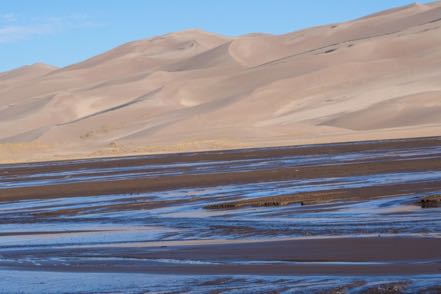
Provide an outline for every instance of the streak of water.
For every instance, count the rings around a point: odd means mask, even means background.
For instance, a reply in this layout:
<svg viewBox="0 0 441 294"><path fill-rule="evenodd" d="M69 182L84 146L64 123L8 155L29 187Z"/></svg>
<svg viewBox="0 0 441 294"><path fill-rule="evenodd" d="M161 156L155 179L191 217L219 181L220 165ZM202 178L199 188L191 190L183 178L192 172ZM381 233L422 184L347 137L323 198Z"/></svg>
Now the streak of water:
<svg viewBox="0 0 441 294"><path fill-rule="evenodd" d="M439 263L439 260L374 261L318 261L226 259L171 258L130 258L131 251L150 253L173 247L188 247L213 244L247 244L258 241L265 242L280 240L308 240L341 237L394 236L441 238L441 208L426 210L417 205L420 198L440 191L403 192L386 198L328 203L306 206L295 204L283 207L245 207L238 210L208 210L203 208L208 204L281 195L292 195L300 193L376 187L380 189L402 184L427 184L441 181L441 170L422 170L415 172L394 172L364 175L276 181L269 179L263 182L241 183L208 187L194 187L125 194L113 194L98 196L46 199L0 202L0 290L9 285L13 285L10 292L24 292L57 293L68 287L75 292L104 292L109 291L138 292L142 289L182 292L191 289L203 292L221 288L227 293L239 293L246 290L293 292L303 289L322 291L344 288L350 292L366 291L383 283L401 285L409 292L436 286L441 280L440 276L385 277L332 277L322 276L288 277L225 275L190 276L150 275L135 273L90 273L74 272L78 267L98 262L102 265L135 266L151 265L170 266L180 265L193 266L227 265L232 266L277 265L292 266L376 266ZM65 166L65 171L49 171L19 175L9 174L13 167L3 166L0 175L0 189L26 187L38 188L47 185L78 182L111 181L121 179L145 179L182 174L192 175L307 166L342 165L353 162L379 162L386 159L400 161L441 157L441 146L422 148L375 149L370 151L242 159L232 161L218 160L191 162L191 154L183 155L189 162L154 164L136 164L136 158L130 159L131 165L88 169L76 168L78 162L37 164L32 167ZM54 266L60 266L67 273L47 271ZM47 270L43 272L13 269L19 268Z"/></svg>

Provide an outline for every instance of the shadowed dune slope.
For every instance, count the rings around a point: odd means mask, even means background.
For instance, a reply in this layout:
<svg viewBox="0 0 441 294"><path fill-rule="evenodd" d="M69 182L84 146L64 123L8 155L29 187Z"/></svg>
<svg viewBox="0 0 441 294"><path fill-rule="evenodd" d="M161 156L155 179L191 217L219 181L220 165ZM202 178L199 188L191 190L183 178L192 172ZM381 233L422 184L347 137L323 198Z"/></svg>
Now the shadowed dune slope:
<svg viewBox="0 0 441 294"><path fill-rule="evenodd" d="M374 14L348 22L322 26L282 35L252 34L236 37L226 37L194 29L128 43L85 61L62 68L56 68L42 64L35 64L0 74L0 161L4 162L143 153L187 151L247 147L441 135L441 3L415 4Z"/></svg>

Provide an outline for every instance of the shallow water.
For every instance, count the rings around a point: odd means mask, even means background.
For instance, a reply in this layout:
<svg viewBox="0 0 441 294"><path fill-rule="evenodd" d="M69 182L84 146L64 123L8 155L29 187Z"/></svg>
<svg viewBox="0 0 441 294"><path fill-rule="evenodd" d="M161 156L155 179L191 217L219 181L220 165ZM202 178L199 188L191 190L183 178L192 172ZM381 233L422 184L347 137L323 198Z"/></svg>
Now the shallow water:
<svg viewBox="0 0 441 294"><path fill-rule="evenodd" d="M12 293L64 293L71 292L82 293L86 292L113 293L139 293L146 290L156 293L172 292L177 293L208 293L219 289L223 293L266 293L270 292L289 293L303 293L307 288L309 292L347 289L346 293L356 293L382 287L386 289L392 285L397 285L396 289L401 289L406 293L413 293L418 290L435 289L439 284L439 277L435 276L401 277L376 278L368 277L346 278L329 276L302 277L234 276L181 276L141 274L107 273L76 273L54 272L12 271L0 271L0 288L7 289ZM168 285L165 290L164 285Z"/></svg>
<svg viewBox="0 0 441 294"><path fill-rule="evenodd" d="M354 152L348 152L340 154L284 156L275 158L263 159L249 159L230 161L214 161L159 164L138 165L123 167L100 168L84 169L71 169L71 170L22 175L18 176L14 175L0 175L0 189L13 187L36 186L40 186L63 183L88 182L105 180L109 181L121 179L131 179L178 175L181 174L201 174L246 171L273 168L278 168L295 166L316 165L334 165L348 163L357 161L381 161L387 159L396 158L400 160L405 160L408 158L437 158L441 156L441 146L434 146L436 147L383 150L379 150L353 153ZM7 171L8 166L1 167ZM43 166L41 163L36 165Z"/></svg>
<svg viewBox="0 0 441 294"><path fill-rule="evenodd" d="M281 276L277 277L247 276L188 276L182 275L178 276L162 275L111 273L76 273L54 272L12 271L0 271L0 288L4 289L7 287L10 293L60 293L71 292L82 293L86 292L115 293L139 293L146 290L156 293L172 292L177 293L208 293L215 290L219 290L223 293L266 293L270 292L289 293L303 293L307 288L309 292L332 290L347 289L347 293L357 293L381 286L385 288L393 284L407 293L431 288L435 289L439 284L439 278L435 276L373 278L369 277L346 278L329 276L303 277L287 277ZM168 285L165 290L164 285Z"/></svg>
<svg viewBox="0 0 441 294"><path fill-rule="evenodd" d="M149 259L121 257L121 251L144 247L146 251L162 250L161 246L238 243L243 242L339 237L386 236L405 236L441 238L441 208L422 209L418 203L420 198L440 191L404 193L393 197L360 201L327 203L307 206L295 204L283 207L250 207L237 210L206 210L203 206L227 201L306 192L384 186L406 183L441 182L441 170L426 170L416 172L383 173L372 175L274 181L179 189L151 192L81 197L26 200L0 203L0 290L12 293L60 293L69 288L69 292L112 292L137 293L141 291L203 293L218 289L226 293L250 293L276 291L284 293L297 293L306 289L310 292L343 289L355 293L392 284L409 293L441 284L441 275L389 276L328 276L306 275L301 277L257 275L161 275L120 272L78 272L76 266L83 264L130 264L134 266L146 264L176 264L199 265L222 264L297 264L293 261L267 260L247 260ZM386 158L400 160L423 158L441 159L441 146L368 151L356 153L350 152L327 155L284 156L275 158L141 165L88 169L70 169L66 163L66 171L18 175L8 175L4 173L0 177L0 190L13 187L38 187L60 183L110 181L118 179L162 177L180 174L201 174L302 166L342 165L352 162L380 162ZM49 266L63 266L63 271L50 271ZM327 264L344 265L344 261L331 261ZM384 264L383 260L362 265ZM145 203L159 205L144 207ZM11 166L2 166L3 172ZM41 163L32 166L45 166ZM81 254L82 249L88 254Z"/></svg>

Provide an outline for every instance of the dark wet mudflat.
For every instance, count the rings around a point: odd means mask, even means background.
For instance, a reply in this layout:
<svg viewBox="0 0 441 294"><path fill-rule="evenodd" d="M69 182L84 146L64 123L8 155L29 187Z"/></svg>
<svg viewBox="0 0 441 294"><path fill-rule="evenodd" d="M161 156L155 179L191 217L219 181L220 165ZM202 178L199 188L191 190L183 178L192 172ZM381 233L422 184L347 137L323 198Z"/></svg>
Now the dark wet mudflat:
<svg viewBox="0 0 441 294"><path fill-rule="evenodd" d="M0 166L0 290L14 293L107 292L137 293L149 290L153 292L195 292L248 293L265 292L296 293L300 292L345 293L439 293L441 282L441 209L438 205L441 193L441 138L414 139L212 152L7 165Z"/></svg>

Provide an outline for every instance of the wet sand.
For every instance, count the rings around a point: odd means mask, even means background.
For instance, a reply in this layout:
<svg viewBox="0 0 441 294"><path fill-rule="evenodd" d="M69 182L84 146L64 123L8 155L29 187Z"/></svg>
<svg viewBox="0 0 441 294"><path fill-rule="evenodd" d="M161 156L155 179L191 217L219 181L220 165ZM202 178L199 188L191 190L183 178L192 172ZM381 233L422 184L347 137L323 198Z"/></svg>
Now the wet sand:
<svg viewBox="0 0 441 294"><path fill-rule="evenodd" d="M109 194L136 193L195 187L207 187L224 185L274 181L280 181L334 177L364 176L387 173L433 171L441 171L441 160L436 160L441 152L441 138L424 138L420 139L378 141L330 145L292 147L216 152L210 152L186 154L122 158L112 158L87 162L80 161L52 162L47 164L7 165L1 166L0 177L9 180L8 184L18 183L14 188L4 187L1 192L0 200L9 201L32 199L105 195ZM41 183L34 184L31 179L28 184L23 178L27 175L36 176ZM200 172L201 166L209 167ZM275 164L265 164L269 160ZM408 152L400 154L403 149ZM237 162L238 168L232 166Z"/></svg>
<svg viewBox="0 0 441 294"><path fill-rule="evenodd" d="M437 206L441 192L441 138L415 139L195 153L9 165L0 165L0 277L14 284L22 278L38 280L42 271L50 277L60 276L67 281L99 272L105 280L113 275L140 274L157 277L148 283L127 279L140 287L127 284L119 291L138 292L153 287L159 291L180 291L167 284L156 284L154 280L181 275L192 290L203 291L209 285L220 288L230 283L235 289L255 285L256 278L272 291L280 291L285 284L290 289L302 289L298 276L314 291L332 291L347 287L361 292L380 287L398 287L415 290L427 289L441 283L441 208ZM100 292L107 288L103 285L97 288L81 288L83 292ZM31 288L18 287L17 292L32 292ZM281 276L284 282L275 283L274 278ZM7 285L0 281L0 289Z"/></svg>
<svg viewBox="0 0 441 294"><path fill-rule="evenodd" d="M39 262L39 270L54 271L71 271L73 266L78 272L123 272L165 274L220 275L230 274L245 275L292 275L381 275L385 276L404 275L441 274L439 249L441 245L441 239L437 238L391 237L365 237L355 238L346 237L342 238L306 239L276 241L182 246L139 246L126 246L130 249L122 250L125 246L103 247L98 254L94 249L82 248L80 252L74 249L69 254L76 256L77 260L72 260L68 263L59 261L45 262L42 258ZM39 257L55 255L44 250L37 250ZM33 269L30 265L22 265L23 269ZM13 263L9 264L5 263L4 267L14 267ZM55 249L58 254L66 253Z"/></svg>

